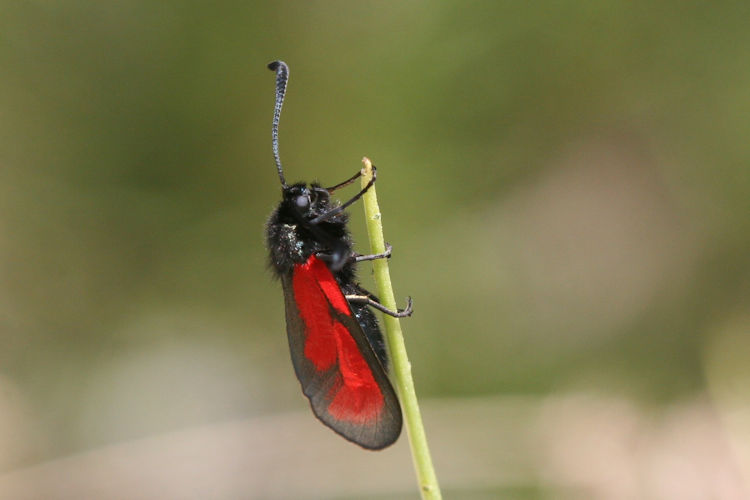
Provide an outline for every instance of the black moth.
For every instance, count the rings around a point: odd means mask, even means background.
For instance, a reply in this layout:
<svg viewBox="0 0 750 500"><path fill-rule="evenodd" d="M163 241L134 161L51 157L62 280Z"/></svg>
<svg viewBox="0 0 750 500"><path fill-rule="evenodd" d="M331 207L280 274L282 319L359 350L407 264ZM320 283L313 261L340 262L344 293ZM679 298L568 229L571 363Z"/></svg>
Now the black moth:
<svg viewBox="0 0 750 500"><path fill-rule="evenodd" d="M316 183L286 183L278 151L278 125L289 74L288 66L280 60L268 65L276 74L276 98L272 130L272 147L282 189L282 200L267 222L266 234L270 257L270 266L281 282L284 293L288 340L294 369L314 413L323 423L345 438L367 449L381 449L395 442L401 432L402 416L397 396L387 376L388 361L382 333L370 307L398 317L409 316L412 311L410 298L406 309L393 312L381 305L375 296L360 286L356 281L355 266L359 261L390 257L390 247L380 255L359 255L353 251L351 238L347 228L348 216L344 210L362 196L375 183L375 175L366 187L342 205L331 199L331 193L352 183L360 177L359 173L339 184L326 188Z"/></svg>

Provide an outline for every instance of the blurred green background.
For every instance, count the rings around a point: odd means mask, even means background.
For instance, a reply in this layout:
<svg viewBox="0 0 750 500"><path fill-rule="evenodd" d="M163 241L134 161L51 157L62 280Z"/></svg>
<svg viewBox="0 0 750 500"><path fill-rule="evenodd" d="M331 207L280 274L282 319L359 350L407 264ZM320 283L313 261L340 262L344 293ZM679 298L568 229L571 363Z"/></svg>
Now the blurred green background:
<svg viewBox="0 0 750 500"><path fill-rule="evenodd" d="M379 167L378 188L397 296L413 296L416 314L403 324L440 479L451 498L746 498L750 493L750 116L750 4L664 2L94 2L3 1L0 6L0 467L0 493L42 484L55 485L28 495L41 498L118 497L111 490L97 490L93 464L121 463L135 498L150 497L143 484L162 488L159 498L417 498L404 436L394 450L375 454L358 450L315 422L301 396L288 357L281 290L267 269L262 226L280 195L269 142L275 80L265 64L283 58L292 70L281 126L281 155L288 178L334 184L356 173L365 154ZM191 430L209 428L246 437L248 446L231 459L221 452L200 472L161 474L166 448L195 438ZM309 479L306 466L339 470L343 457L364 467L341 482ZM352 229L362 251L367 249L361 206L353 206ZM138 447L164 436L183 436L133 456L123 442ZM79 480L65 489L53 478L61 463ZM202 491L195 483L215 472L226 489ZM264 449L246 435L263 428ZM372 479L381 466L395 469L388 478ZM310 427L292 440L281 438L301 425ZM371 286L369 266L361 266L362 282ZM119 475L115 467L102 473L110 483ZM307 460L289 471L289 456Z"/></svg>

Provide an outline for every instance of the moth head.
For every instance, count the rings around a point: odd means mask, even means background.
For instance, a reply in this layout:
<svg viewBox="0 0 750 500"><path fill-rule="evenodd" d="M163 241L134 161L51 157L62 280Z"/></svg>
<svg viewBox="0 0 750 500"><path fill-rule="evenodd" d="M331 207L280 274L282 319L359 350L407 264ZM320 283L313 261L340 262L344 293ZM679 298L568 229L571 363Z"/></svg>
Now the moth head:
<svg viewBox="0 0 750 500"><path fill-rule="evenodd" d="M283 188L283 197L286 205L304 218L310 220L324 213L329 209L330 203L330 196L328 191L316 184L307 185L303 183L298 183Z"/></svg>

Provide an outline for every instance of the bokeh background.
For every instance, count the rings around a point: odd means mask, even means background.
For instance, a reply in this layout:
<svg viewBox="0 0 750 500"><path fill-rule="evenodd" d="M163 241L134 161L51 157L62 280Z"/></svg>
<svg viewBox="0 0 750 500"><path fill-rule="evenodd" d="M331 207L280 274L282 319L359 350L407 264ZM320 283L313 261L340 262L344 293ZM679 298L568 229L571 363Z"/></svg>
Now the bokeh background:
<svg viewBox="0 0 750 500"><path fill-rule="evenodd" d="M262 226L280 196L270 145L274 77L264 65L282 57L292 70L281 126L281 153L288 178L335 184L356 172L365 154L379 167L378 188L397 296L413 295L416 314L403 324L437 470L446 498L739 499L750 498L750 17L747 2L247 2L47 1L0 2L0 498L418 498L405 436L390 450L368 453L336 437L311 416L288 360L281 289L267 270ZM361 206L353 206L351 226L362 250L367 249ZM369 266L362 265L361 280L371 285Z"/></svg>

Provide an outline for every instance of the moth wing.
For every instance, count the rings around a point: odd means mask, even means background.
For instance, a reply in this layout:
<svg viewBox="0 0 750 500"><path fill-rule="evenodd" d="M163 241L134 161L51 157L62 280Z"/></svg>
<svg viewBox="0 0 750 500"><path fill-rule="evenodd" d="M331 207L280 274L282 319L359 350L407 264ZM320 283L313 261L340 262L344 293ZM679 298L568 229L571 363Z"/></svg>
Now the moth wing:
<svg viewBox="0 0 750 500"><path fill-rule="evenodd" d="M326 264L313 255L306 263L296 265L291 275L281 277L285 298L287 330L292 361L298 379L315 415L326 425L345 438L367 449L381 449L390 445L398 438L402 425L402 417L398 399L384 369L368 341L349 304Z"/></svg>

